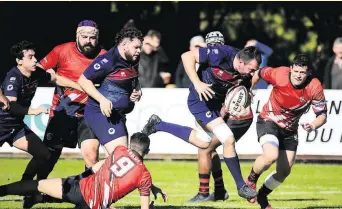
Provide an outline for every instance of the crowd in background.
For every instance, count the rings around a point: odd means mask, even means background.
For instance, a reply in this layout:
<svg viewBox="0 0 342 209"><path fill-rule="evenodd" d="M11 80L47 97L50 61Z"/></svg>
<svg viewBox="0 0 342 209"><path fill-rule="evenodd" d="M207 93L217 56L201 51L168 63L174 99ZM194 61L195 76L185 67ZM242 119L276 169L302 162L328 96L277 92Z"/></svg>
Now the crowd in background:
<svg viewBox="0 0 342 209"><path fill-rule="evenodd" d="M139 74L141 85L146 88L187 88L191 83L185 71L182 61L180 59L176 69L170 69L169 65L170 61L162 46L162 34L156 30L150 29L145 36L140 57ZM342 89L342 37L339 37L334 40L332 51L335 53L332 57L328 57L323 45L317 45L316 52L312 60L312 75L321 81L325 89ZM268 46L256 40L252 39L246 42L245 46L240 47L255 46L262 52L262 61L260 68L267 66L268 58L272 56L273 51L272 46ZM207 47L204 38L200 35L196 35L189 40L189 51L196 49L194 48ZM270 86L265 81L261 80L255 87L255 89L266 89ZM133 19L131 20L123 27L135 27Z"/></svg>

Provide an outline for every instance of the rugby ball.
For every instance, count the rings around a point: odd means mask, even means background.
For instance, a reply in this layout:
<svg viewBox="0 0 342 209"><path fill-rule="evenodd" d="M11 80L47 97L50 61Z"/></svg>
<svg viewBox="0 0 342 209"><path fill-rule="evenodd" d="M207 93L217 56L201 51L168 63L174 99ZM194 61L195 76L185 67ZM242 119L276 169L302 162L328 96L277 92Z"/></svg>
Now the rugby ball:
<svg viewBox="0 0 342 209"><path fill-rule="evenodd" d="M231 87L227 92L224 103L226 110L228 113L239 112L241 111L241 107L245 107L248 105L249 101L249 95L248 91L245 86L233 86L235 87Z"/></svg>

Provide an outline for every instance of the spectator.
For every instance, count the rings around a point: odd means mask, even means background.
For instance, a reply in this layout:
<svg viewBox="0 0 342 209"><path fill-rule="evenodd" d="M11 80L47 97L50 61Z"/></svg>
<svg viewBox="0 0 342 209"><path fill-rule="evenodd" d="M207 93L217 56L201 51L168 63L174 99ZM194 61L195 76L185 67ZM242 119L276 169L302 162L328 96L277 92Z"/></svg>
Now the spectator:
<svg viewBox="0 0 342 209"><path fill-rule="evenodd" d="M256 40L250 39L252 40L247 41L245 47L251 46L255 46L256 47L260 50L262 54L261 53L262 62L260 66L258 67L261 69L265 66L267 66L267 62L269 57L273 52L273 50L269 47L268 46L261 43ZM265 80L261 79L260 79L258 83L256 84L254 88L257 89L266 89L268 88L268 84Z"/></svg>
<svg viewBox="0 0 342 209"><path fill-rule="evenodd" d="M191 82L186 72L185 71L182 60L180 60L176 70L176 75L175 81L177 89L178 88L188 88L191 83ZM197 48L204 47L206 47L206 44L204 39L202 36L198 35L199 36L195 36L190 40L190 44L189 48L191 52L192 51ZM199 65L199 64L196 63L196 70L198 69Z"/></svg>
<svg viewBox="0 0 342 209"><path fill-rule="evenodd" d="M342 37L339 37L335 39L333 46L333 52L336 54L330 58L327 63L325 68L323 81L323 85L325 89L342 89Z"/></svg>
<svg viewBox="0 0 342 209"><path fill-rule="evenodd" d="M327 44L319 43L321 44L318 44L315 50L315 52L312 60L313 76L320 80L321 83L323 83L324 75L325 71L324 70L326 65L329 58L328 54L330 53L326 50L328 49Z"/></svg>
<svg viewBox="0 0 342 209"><path fill-rule="evenodd" d="M171 79L171 75L166 69L169 59L160 45L161 39L161 34L157 31L153 30L149 30L145 37L143 42L142 51L140 55L139 70L139 79L142 87L146 87L153 88L164 87L169 83Z"/></svg>

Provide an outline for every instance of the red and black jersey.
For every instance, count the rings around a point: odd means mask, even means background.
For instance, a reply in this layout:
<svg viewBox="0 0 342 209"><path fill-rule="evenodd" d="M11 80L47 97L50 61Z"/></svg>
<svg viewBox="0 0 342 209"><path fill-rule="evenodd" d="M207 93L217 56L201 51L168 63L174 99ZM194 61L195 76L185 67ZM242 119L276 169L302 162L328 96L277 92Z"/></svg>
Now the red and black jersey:
<svg viewBox="0 0 342 209"><path fill-rule="evenodd" d="M88 66L94 59L90 59L85 56L77 49L76 42L71 42L63 44L57 46L45 57L40 61L41 65L47 70L52 68L56 70L59 75L67 78L75 82L77 82L79 78L83 73ZM50 116L53 116L53 111L61 111L65 110L68 115L73 116L81 116L84 114L82 112L86 103L88 98L87 94L81 91L74 89L70 88L66 88L57 86L55 93L53 98L52 105L50 112ZM104 54L107 50L102 49L98 55Z"/></svg>
<svg viewBox="0 0 342 209"><path fill-rule="evenodd" d="M139 189L140 195L143 196L149 196L152 185L152 180L149 172L138 155L126 147L122 146L118 146L113 152L105 161L99 171L95 174L81 180L80 185L81 192L86 202L91 209L106 208L111 204L122 198L135 189Z"/></svg>
<svg viewBox="0 0 342 209"><path fill-rule="evenodd" d="M316 115L322 114L327 112L327 107L322 85L318 79L314 78L308 77L306 83L300 87L293 86L290 80L290 67L280 67L276 68L266 67L259 71L259 76L274 86L269 99L264 106L260 115L261 118L274 121L277 125L290 131L296 131L298 127L298 123L301 116L308 110L311 105Z"/></svg>

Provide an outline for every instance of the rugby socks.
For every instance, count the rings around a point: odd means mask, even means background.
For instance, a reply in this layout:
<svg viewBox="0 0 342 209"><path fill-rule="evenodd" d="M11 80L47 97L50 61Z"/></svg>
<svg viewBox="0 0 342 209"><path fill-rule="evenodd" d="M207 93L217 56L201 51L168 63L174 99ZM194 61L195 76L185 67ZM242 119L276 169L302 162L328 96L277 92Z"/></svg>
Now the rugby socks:
<svg viewBox="0 0 342 209"><path fill-rule="evenodd" d="M36 180L29 180L27 181L20 181L5 185L1 186L0 187L0 196L13 195L20 195L22 196L27 195L31 195L37 192L38 192L38 181Z"/></svg>
<svg viewBox="0 0 342 209"><path fill-rule="evenodd" d="M238 190L239 190L243 187L242 186L246 184L242 177L240 165L239 161L238 156L234 156L236 157L228 158L224 158L224 160L228 168L234 179Z"/></svg>
<svg viewBox="0 0 342 209"><path fill-rule="evenodd" d="M210 177L210 173L208 174L199 174L200 185L199 186L199 191L198 193L204 196L209 196L209 187Z"/></svg>
<svg viewBox="0 0 342 209"><path fill-rule="evenodd" d="M27 166L24 173L23 173L21 181L22 180L33 180L34 176L37 174L37 170L47 166L48 162L51 157L51 153L47 147L42 142L40 138L36 135L32 133L33 134L30 134L26 135L26 140L28 141L28 145L27 152L33 156L33 157Z"/></svg>
<svg viewBox="0 0 342 209"><path fill-rule="evenodd" d="M264 184L262 186L259 190L259 192L258 192L260 196L266 196L268 195L275 189L279 186L280 186L281 182L278 181L273 178L274 173L271 173L265 180Z"/></svg>
<svg viewBox="0 0 342 209"><path fill-rule="evenodd" d="M248 177L248 181L251 182L255 183L256 184L258 180L258 179L260 176L260 174L255 173L253 169L253 166L251 170L251 171Z"/></svg>
<svg viewBox="0 0 342 209"><path fill-rule="evenodd" d="M260 189L259 188L258 195L262 196L266 196L265 197L269 195L273 190L270 189L265 186L265 185L264 183Z"/></svg>
<svg viewBox="0 0 342 209"><path fill-rule="evenodd" d="M221 166L221 161L219 156L217 153L214 156L213 155L211 160L212 164L212 175L214 180L215 190L215 194L216 192L220 193L223 193L225 190L224 186L223 177Z"/></svg>
<svg viewBox="0 0 342 209"><path fill-rule="evenodd" d="M46 166L41 167L37 174L37 180L46 179L53 169L57 162L61 154L62 150L63 149L50 149L51 155L50 159L49 159L45 165Z"/></svg>
<svg viewBox="0 0 342 209"><path fill-rule="evenodd" d="M191 134L192 128L175 124L162 121L163 122L161 122L155 126L155 127L157 131L163 131L171 134L187 142L189 142L190 132Z"/></svg>
<svg viewBox="0 0 342 209"><path fill-rule="evenodd" d="M221 193L225 192L225 188L224 186L222 170L218 170L220 171L216 171L214 172L213 170L212 174L214 181L214 187L215 193Z"/></svg>

